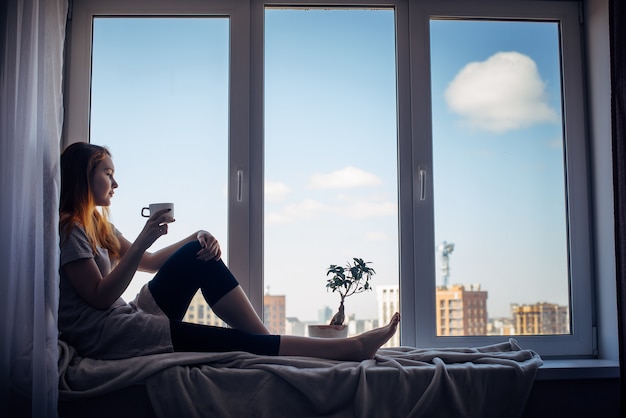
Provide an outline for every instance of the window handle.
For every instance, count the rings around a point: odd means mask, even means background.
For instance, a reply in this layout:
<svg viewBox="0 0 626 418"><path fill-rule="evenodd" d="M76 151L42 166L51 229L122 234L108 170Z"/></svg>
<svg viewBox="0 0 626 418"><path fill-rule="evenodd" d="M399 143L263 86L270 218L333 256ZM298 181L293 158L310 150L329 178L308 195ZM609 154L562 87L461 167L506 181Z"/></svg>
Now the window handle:
<svg viewBox="0 0 626 418"><path fill-rule="evenodd" d="M243 198L243 170L239 169L238 171L237 169L237 188L236 201L238 202L242 202Z"/></svg>
<svg viewBox="0 0 626 418"><path fill-rule="evenodd" d="M420 200L423 201L426 199L426 170L423 168L419 168L419 173L420 193Z"/></svg>

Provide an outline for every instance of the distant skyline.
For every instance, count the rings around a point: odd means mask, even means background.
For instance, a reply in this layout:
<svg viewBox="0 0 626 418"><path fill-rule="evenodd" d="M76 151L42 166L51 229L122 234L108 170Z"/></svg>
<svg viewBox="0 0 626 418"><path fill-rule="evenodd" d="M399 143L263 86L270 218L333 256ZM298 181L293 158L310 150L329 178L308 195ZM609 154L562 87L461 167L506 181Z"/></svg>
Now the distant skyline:
<svg viewBox="0 0 626 418"><path fill-rule="evenodd" d="M287 315L304 321L317 320L317 311L326 305L335 310L340 298L325 291L327 265L347 263L354 255L369 260L377 271L372 286L398 284L397 149L394 15L392 10L269 10L265 12L265 285L271 293L287 295ZM444 240L456 244L450 259L450 284L480 284L488 293L489 317L510 316L510 303L533 304L542 301L568 305L558 24L547 22L477 22L431 21L431 43L435 212L435 241L432 246L437 265L437 278L415 278L442 282L436 246ZM150 202L174 201L177 221L154 248L181 238L198 229L208 229L220 240L227 260L228 54L228 20L224 18L97 18L94 24L91 141L111 148L120 186L112 202L113 223L132 241L146 220L138 214ZM376 291L349 298L346 309L361 319L375 319ZM130 300L150 275L138 275L123 297Z"/></svg>

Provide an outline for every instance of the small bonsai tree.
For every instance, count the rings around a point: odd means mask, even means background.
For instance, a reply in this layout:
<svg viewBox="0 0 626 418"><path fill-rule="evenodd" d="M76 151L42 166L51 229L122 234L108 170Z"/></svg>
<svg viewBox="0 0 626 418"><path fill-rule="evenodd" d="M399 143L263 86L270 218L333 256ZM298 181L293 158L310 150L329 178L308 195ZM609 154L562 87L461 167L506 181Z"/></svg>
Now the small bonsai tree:
<svg viewBox="0 0 626 418"><path fill-rule="evenodd" d="M332 274L332 277L327 280L326 288L339 293L341 298L339 307L337 312L331 319L330 325L343 325L345 319L344 306L344 302L347 297L354 294L363 292L371 289L369 281L375 273L374 269L368 266L369 262L365 262L360 258L353 258L352 266L349 262L346 266L330 265L327 271L327 276Z"/></svg>

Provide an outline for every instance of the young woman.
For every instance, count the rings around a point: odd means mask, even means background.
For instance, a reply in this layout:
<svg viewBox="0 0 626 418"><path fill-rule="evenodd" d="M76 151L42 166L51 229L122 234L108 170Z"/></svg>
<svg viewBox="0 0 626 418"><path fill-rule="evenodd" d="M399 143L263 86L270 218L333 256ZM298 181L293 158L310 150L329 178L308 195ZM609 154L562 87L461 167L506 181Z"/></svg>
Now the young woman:
<svg viewBox="0 0 626 418"><path fill-rule="evenodd" d="M146 251L158 238L168 233L168 224L175 221L166 209L152 214L133 243L129 241L108 221L108 211L117 183L114 177L114 164L107 148L85 143L76 143L69 146L61 155L61 186L60 219L61 250L59 323L60 335L83 356L101 359L115 359L172 351L245 351L257 354L307 356L339 360L361 360L373 357L377 350L395 334L400 318L397 312L386 326L346 339L323 339L283 335L271 335L256 313L243 290L222 260L219 243L209 232L200 231L179 242L155 252ZM193 296L199 288L216 314L231 327L227 328L185 323L182 319ZM121 297L137 270L156 272L154 278L142 289L133 302L127 304Z"/></svg>

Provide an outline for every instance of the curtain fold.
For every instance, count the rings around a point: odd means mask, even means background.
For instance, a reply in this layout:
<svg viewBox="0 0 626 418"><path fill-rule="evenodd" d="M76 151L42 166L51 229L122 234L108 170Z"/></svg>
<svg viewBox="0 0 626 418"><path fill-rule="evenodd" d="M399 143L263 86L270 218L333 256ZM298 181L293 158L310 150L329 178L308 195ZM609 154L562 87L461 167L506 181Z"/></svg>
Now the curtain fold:
<svg viewBox="0 0 626 418"><path fill-rule="evenodd" d="M609 7L609 23L611 55L611 111L614 187L614 199L617 290L619 338L620 372L623 408L626 408L626 281L626 3L622 0L610 0Z"/></svg>
<svg viewBox="0 0 626 418"><path fill-rule="evenodd" d="M0 287L0 339L2 346L0 354L0 406L11 416L49 417L57 415L58 379L57 326L58 292L58 208L60 175L59 156L63 117L62 88L63 53L68 2L64 0L7 0L0 5Z"/></svg>

